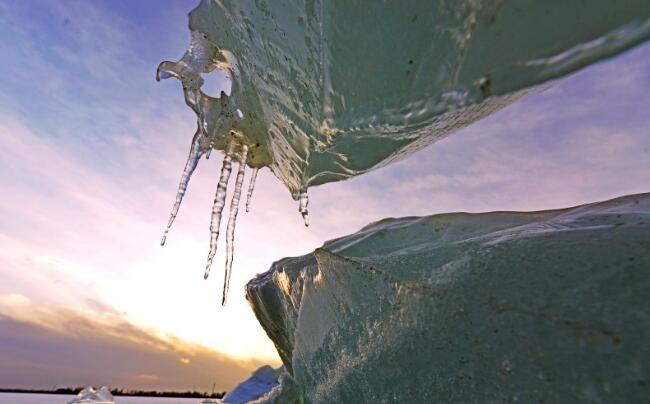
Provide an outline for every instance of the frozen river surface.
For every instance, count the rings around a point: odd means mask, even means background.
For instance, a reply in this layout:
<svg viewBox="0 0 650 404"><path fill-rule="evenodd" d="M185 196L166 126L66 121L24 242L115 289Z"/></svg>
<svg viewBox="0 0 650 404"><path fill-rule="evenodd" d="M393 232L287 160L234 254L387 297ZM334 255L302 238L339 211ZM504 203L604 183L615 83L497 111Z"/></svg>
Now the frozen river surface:
<svg viewBox="0 0 650 404"><path fill-rule="evenodd" d="M75 396L69 395L34 394L0 393L0 404L64 404L72 400ZM115 404L199 404L203 399L189 398L168 398L146 397L131 397L119 396L115 398Z"/></svg>

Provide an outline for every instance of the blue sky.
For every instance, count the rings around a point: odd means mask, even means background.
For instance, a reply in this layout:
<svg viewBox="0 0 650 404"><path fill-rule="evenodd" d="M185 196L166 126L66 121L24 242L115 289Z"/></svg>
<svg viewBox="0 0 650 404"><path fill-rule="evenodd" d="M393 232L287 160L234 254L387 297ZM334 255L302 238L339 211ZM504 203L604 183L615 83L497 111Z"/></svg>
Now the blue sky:
<svg viewBox="0 0 650 404"><path fill-rule="evenodd" d="M244 283L282 257L307 253L331 238L355 231L369 222L390 216L420 215L453 211L530 210L557 208L647 191L650 180L650 45L643 45L617 57L594 65L469 127L405 160L349 181L310 189L311 228L304 228L290 195L266 169L260 173L251 213L239 217L230 305L220 308L221 265L215 263L210 281L203 281L202 272L209 239L209 216L220 165L219 158L202 162L190 185L189 192L165 249L158 246L195 127L195 115L185 106L178 81L155 82L154 75L159 61L179 59L190 42L186 16L197 1L0 1L0 188L0 334L0 379L3 383L31 385L74 384L75 368L88 369L88 364L66 362L62 372L61 355L33 355L42 352L74 352L77 347L88 343L87 352L113 352L129 363L106 374L82 373L88 377L79 383L117 383L156 388L185 386L208 389L215 375L221 375L220 388L226 389L261 362L279 364L278 358L242 296ZM138 346L163 346L164 356L151 352L153 365L141 369L130 362L125 340ZM215 358L213 367L202 373L207 355ZM223 261L221 245L216 262Z"/></svg>

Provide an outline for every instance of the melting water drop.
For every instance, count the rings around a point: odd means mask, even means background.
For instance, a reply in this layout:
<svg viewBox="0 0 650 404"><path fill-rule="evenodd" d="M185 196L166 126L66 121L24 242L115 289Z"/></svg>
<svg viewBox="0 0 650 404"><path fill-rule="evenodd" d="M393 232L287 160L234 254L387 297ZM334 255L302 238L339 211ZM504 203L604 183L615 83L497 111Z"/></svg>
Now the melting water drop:
<svg viewBox="0 0 650 404"><path fill-rule="evenodd" d="M216 253L218 237L219 236L221 216L225 204L228 180L229 180L232 168L232 158L234 146L234 141L231 140L228 144L225 156L224 157L221 173L215 196L211 217L210 231L211 235L210 242L210 250L208 256L204 275L204 279L208 278L213 259Z"/></svg>
<svg viewBox="0 0 650 404"><path fill-rule="evenodd" d="M226 237L226 266L225 270L222 305L225 305L230 281L234 251L234 234L242 186L244 179L246 164L248 149L247 145L242 145L239 167L236 179L235 186L231 201Z"/></svg>
<svg viewBox="0 0 650 404"><path fill-rule="evenodd" d="M251 200L255 185L256 177L258 172L258 168L254 168L252 172L248 190L247 192L246 207L246 212L249 212Z"/></svg>
<svg viewBox="0 0 650 404"><path fill-rule="evenodd" d="M170 229L177 215L184 196L186 192L190 178L195 170L202 155L204 154L207 141L200 131L197 131L194 136L188 158L182 174L174 204L171 212L170 217L162 238L160 244L164 246Z"/></svg>
<svg viewBox="0 0 650 404"><path fill-rule="evenodd" d="M303 188L300 193L299 200L299 208L298 210L302 215L304 222L305 226L307 227L309 226L308 209L309 200L308 198L307 189Z"/></svg>

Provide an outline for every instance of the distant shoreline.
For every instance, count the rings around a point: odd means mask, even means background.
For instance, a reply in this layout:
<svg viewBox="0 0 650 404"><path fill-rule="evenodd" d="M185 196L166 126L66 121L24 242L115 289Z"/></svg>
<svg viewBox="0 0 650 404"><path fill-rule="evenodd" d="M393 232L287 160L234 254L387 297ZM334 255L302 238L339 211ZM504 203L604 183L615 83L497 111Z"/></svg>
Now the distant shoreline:
<svg viewBox="0 0 650 404"><path fill-rule="evenodd" d="M112 395L117 396L151 397L187 398L223 398L225 392L210 394L202 392L192 391L181 392L167 391L161 392L155 391L133 390L116 388L116 389L111 388L110 390ZM8 388L0 388L0 393L42 394L65 395L76 395L84 388L80 387L74 388L58 388L53 390L49 389L30 389Z"/></svg>

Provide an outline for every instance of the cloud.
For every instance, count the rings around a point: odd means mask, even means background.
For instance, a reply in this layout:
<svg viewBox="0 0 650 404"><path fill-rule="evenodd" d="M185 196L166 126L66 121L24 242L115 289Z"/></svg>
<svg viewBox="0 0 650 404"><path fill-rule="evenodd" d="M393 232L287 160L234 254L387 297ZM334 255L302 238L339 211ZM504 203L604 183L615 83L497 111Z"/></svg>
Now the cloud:
<svg viewBox="0 0 650 404"><path fill-rule="evenodd" d="M186 343L175 338L135 326L120 316L112 313L93 313L67 307L39 306L20 294L0 295L0 379L2 387L41 387L90 385L165 390L184 390L193 389L209 391L215 382L218 390L228 390L262 364L258 361L235 359L199 345Z"/></svg>

